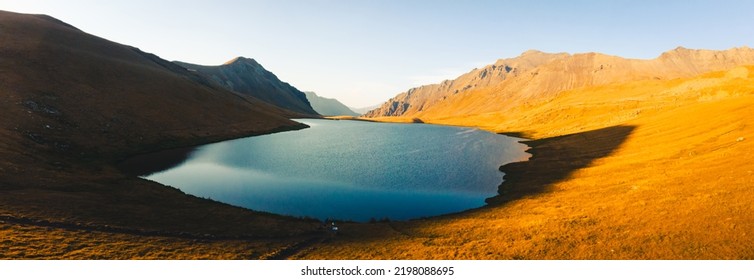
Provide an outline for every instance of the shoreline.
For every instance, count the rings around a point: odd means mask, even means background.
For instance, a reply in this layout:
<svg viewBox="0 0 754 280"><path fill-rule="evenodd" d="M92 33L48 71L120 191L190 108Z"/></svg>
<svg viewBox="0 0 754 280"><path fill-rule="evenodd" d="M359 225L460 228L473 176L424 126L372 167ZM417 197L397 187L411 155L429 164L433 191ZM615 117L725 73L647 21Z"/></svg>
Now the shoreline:
<svg viewBox="0 0 754 280"><path fill-rule="evenodd" d="M272 134L277 132L269 132L235 138L194 146L163 150L146 154L140 154L117 163L117 169L130 176L135 176L141 178L172 168L184 162L196 148L214 143ZM532 148L522 142L529 140L501 133L495 133L472 126L461 126L430 123L425 125L444 127L455 129L474 130L480 133L489 133L493 135L503 136L507 137L505 145L497 147L509 147L515 151L516 157L505 157L505 163L486 167L498 169L507 164L528 160L532 155L528 151ZM458 214L488 206L487 200L493 197L499 196L499 186L505 181L496 179L494 183L484 185L494 187L494 191L480 193L479 204L452 212L409 218L397 219L393 221L407 221L432 218ZM354 220L345 219L337 221L350 223L363 224L368 223L368 220ZM306 217L305 213L294 215L283 213L267 212L271 214L292 217ZM302 122L304 128L309 127L306 123L306 119L318 120L323 118L299 118L291 120ZM250 211L267 211L257 208L252 205L246 206L234 205ZM279 129L276 131L295 131L303 128L296 127L288 130ZM389 122L366 120L364 121L375 123L392 124ZM490 173L499 174L491 169L485 167ZM360 121L357 119L343 119L349 121ZM145 164L151 166L141 168ZM399 123L405 125L410 123ZM493 149L496 147L488 147ZM161 182L156 183L165 184Z"/></svg>
<svg viewBox="0 0 754 280"><path fill-rule="evenodd" d="M257 211L187 194L173 187L146 180L126 172L116 166L123 161L106 157L90 159L61 158L57 169L41 165L26 165L18 174L3 174L4 187L0 188L0 204L4 205L0 214L0 219L8 223L27 227L120 234L135 234L139 236L154 236L219 240L240 237L244 239L255 238L288 238L318 233L317 222L301 218ZM190 150L194 147L227 140L309 128L304 124L296 122L290 125L284 125L262 131L248 130L223 136L185 138L179 141L171 140L151 147L170 147L170 151ZM140 151L136 156L146 154ZM183 145L170 145L178 142ZM258 229L248 226L254 224ZM27 177L33 173L35 177Z"/></svg>
<svg viewBox="0 0 754 280"><path fill-rule="evenodd" d="M508 183L512 180L517 180L525 171L518 167L522 163L528 162L534 160L540 155L536 145L540 139L531 139L527 133L511 131L509 132L499 132L484 128L480 126L470 126L446 124L433 122L422 122L422 124L446 126L456 127L473 128L486 131L493 134L502 135L518 139L517 143L525 145L529 147L523 151L530 155L527 159L503 164L498 167L498 170L504 174L502 182L498 186L497 191L497 195L484 199L485 204L479 207L451 213L413 219L406 221L407 222L414 220L423 220L437 218L444 218L456 215L463 215L463 214L499 204L503 201L509 201L516 198L503 198L502 196L511 192L503 189L514 183ZM416 122L410 121L406 118L394 118L388 117L377 119L346 116L331 116L324 119L359 121L379 123L415 124Z"/></svg>
<svg viewBox="0 0 754 280"><path fill-rule="evenodd" d="M201 146L232 140L284 132L301 130L311 127L303 123L297 122L298 123L290 126L282 126L262 132L242 133L240 135L216 138L212 138L208 141L199 140L195 143L164 149L155 149L141 152L112 161L111 164L126 175L139 177L146 175L144 172L158 172L179 164L195 149ZM156 165L154 165L149 168L141 168L137 165L155 159L161 161ZM168 160L162 160L167 156Z"/></svg>
<svg viewBox="0 0 754 280"><path fill-rule="evenodd" d="M514 131L502 132L495 131L479 126L468 126L447 124L431 122L423 123L424 124L458 127L473 128L486 131L493 134L502 135L518 139L516 142L528 146L524 151L530 155L527 159L503 164L498 167L498 170L504 174L502 182L498 186L497 191L497 195L484 199L485 204L476 208L463 210L463 211L421 218L414 220L423 220L437 218L445 218L464 214L489 207L494 207L506 201L511 201L521 197L503 197L503 195L508 195L516 191L504 189L514 184L512 181L521 179L522 175L526 173L526 168L535 168L526 163L536 160L539 163L540 152L538 148L543 139L531 138L527 133ZM359 118L353 119L340 117L336 120L351 120L381 123L393 123L410 124L414 123L402 118L396 119L391 119L390 117L378 119L370 118ZM526 164L526 167L518 167Z"/></svg>

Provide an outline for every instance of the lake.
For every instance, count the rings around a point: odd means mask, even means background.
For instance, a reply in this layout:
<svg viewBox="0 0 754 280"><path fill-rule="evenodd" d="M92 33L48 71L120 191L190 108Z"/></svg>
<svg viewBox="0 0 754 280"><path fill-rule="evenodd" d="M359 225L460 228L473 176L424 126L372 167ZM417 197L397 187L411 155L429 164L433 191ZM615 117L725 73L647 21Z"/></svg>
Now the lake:
<svg viewBox="0 0 754 280"><path fill-rule="evenodd" d="M495 196L504 174L498 170L500 165L527 159L526 146L518 143L519 139L470 128L420 124L402 124L312 119L297 119L311 128L232 140L196 147L187 154L186 160L166 170L159 171L142 177L178 188L187 193L255 210L293 216L360 221L375 219L403 220L452 213L483 206L486 198Z"/></svg>

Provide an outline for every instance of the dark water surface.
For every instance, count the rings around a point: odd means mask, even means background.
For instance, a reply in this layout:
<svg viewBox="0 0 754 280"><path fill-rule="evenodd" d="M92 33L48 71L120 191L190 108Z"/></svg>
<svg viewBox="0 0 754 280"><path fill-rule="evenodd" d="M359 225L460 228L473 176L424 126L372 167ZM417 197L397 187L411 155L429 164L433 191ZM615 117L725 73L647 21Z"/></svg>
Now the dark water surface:
<svg viewBox="0 0 754 280"><path fill-rule="evenodd" d="M188 159L172 168L149 175L145 178L176 187L190 194L256 210L288 215L360 221L367 221L371 218L401 220L451 213L482 206L485 198L495 196L503 175L497 168L503 164L528 158L525 145L516 142L518 139L469 128L418 124L399 124L304 119L298 120L312 127L306 129L226 141L197 147L189 154Z"/></svg>

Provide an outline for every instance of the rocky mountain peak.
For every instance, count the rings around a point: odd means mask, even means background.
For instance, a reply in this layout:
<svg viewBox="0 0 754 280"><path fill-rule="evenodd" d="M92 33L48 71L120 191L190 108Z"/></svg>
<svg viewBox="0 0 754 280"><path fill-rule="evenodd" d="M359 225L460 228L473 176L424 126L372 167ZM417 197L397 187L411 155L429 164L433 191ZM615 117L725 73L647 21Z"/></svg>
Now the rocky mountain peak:
<svg viewBox="0 0 754 280"><path fill-rule="evenodd" d="M538 50L532 49L531 49L521 53L520 57L536 55L546 54L543 52Z"/></svg>
<svg viewBox="0 0 754 280"><path fill-rule="evenodd" d="M244 64L259 65L259 63L255 60L251 58L247 58L242 56L238 56L222 64L225 65L233 65Z"/></svg>

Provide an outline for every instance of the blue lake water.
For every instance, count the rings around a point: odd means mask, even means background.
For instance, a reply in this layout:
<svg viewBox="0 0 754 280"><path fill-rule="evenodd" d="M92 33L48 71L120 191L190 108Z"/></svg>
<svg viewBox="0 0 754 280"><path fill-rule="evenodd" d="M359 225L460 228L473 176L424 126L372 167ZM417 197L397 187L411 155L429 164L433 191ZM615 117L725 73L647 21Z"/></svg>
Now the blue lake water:
<svg viewBox="0 0 754 280"><path fill-rule="evenodd" d="M451 213L483 206L485 198L495 196L503 175L497 168L503 164L527 159L526 146L519 143L517 139L476 129L422 124L400 124L310 119L299 119L311 128L226 141L197 147L188 155L188 159L172 168L149 175L145 178L178 188L187 193L251 209L294 216L360 221L385 218L401 220Z"/></svg>

